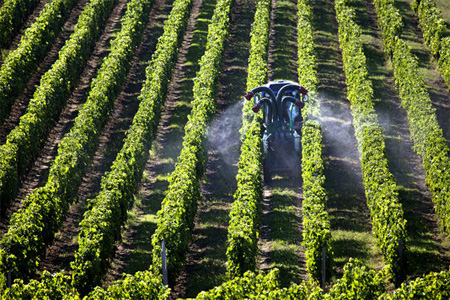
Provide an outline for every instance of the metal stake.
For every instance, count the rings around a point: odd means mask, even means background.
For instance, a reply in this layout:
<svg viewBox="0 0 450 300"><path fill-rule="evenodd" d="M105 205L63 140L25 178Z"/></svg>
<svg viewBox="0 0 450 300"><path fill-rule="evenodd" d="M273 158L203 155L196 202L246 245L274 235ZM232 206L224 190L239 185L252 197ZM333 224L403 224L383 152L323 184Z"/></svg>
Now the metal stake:
<svg viewBox="0 0 450 300"><path fill-rule="evenodd" d="M326 247L323 247L322 250L322 278L321 287L324 291L325 288L326 274Z"/></svg>
<svg viewBox="0 0 450 300"><path fill-rule="evenodd" d="M168 286L168 279L167 264L166 247L164 240L162 240L162 249L161 253L162 263L163 283L164 285Z"/></svg>

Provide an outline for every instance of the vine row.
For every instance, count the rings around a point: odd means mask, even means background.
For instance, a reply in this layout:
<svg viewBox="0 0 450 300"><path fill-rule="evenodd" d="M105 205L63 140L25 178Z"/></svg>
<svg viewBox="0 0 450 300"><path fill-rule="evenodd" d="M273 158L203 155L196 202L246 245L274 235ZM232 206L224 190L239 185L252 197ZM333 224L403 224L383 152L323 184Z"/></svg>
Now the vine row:
<svg viewBox="0 0 450 300"><path fill-rule="evenodd" d="M53 241L54 235L58 230L80 184L87 167L90 163L98 141L98 137L113 108L114 100L119 92L129 70L134 52L141 38L143 30L147 21L152 0L134 0L128 3L126 12L121 21L122 26L120 31L111 43L111 52L105 59L91 85L87 100L80 110L69 133L64 136L58 147L58 154L51 165L47 182L44 186L36 189L24 200L23 205L12 217L10 226L0 242L0 269L3 274L11 271L14 277L25 277L34 272L42 255L45 251L45 247Z"/></svg>
<svg viewBox="0 0 450 300"><path fill-rule="evenodd" d="M28 16L33 10L39 1L37 0L5 0L2 5L0 9L0 48L3 48L11 39L13 34L18 31L18 30L26 20Z"/></svg>
<svg viewBox="0 0 450 300"><path fill-rule="evenodd" d="M19 43L18 47L13 51L9 53L0 69L0 125L9 113L14 100L22 92L32 75L37 69L39 63L43 60L63 26L69 15L70 10L75 6L78 0L55 0L47 3L42 12L36 20L25 32Z"/></svg>
<svg viewBox="0 0 450 300"><path fill-rule="evenodd" d="M26 299L56 299L77 300L81 299L90 300L125 299L167 299L169 295L169 289L162 284L162 279L154 274L150 271L143 271L137 272L133 275L125 274L123 278L114 282L106 289L97 287L85 297L71 286L70 277L61 272L54 274L44 271L41 275L40 280L33 279L26 285L23 280L16 280L14 284L1 295L1 299L5 300Z"/></svg>
<svg viewBox="0 0 450 300"><path fill-rule="evenodd" d="M358 149L361 156L361 161L363 180L368 206L371 212L371 219L373 231L378 245L394 281L398 282L401 277L401 271L405 261L401 254L406 248L406 221L403 216L403 209L398 198L398 188L393 175L389 170L387 159L385 155L385 143L382 129L379 125L373 104L373 88L367 70L366 61L361 38L361 28L354 22L355 14L353 9L348 6L348 0L336 0L335 5L336 13L339 26L339 37L348 92L348 98L351 103L356 138L358 142Z"/></svg>
<svg viewBox="0 0 450 300"><path fill-rule="evenodd" d="M417 57L412 54L410 49L404 41L398 35L394 35L385 25L390 23L397 28L402 28L402 21L396 17L391 21L391 16L399 16L399 12L393 5L393 0L374 0L376 11L383 34L384 44L389 46L384 50L391 56L396 85L402 101L401 105L405 108L409 122L409 127L414 151L422 157L422 163L425 170L426 183L433 195L432 200L435 206L435 210L440 219L442 227L446 233L450 235L450 191L449 187L450 177L450 169L449 148L438 123L434 109L423 79L420 74Z"/></svg>
<svg viewBox="0 0 450 300"><path fill-rule="evenodd" d="M215 91L218 78L220 74L222 57L228 32L232 0L219 0L216 5L212 19L208 29L206 50L199 63L200 68L194 81L193 94L193 107L185 127L185 134L183 140L183 147L174 170L169 178L169 188L158 212L157 228L152 237L153 255L153 266L156 274L161 274L161 240L164 240L167 248L167 265L170 282L174 280L183 264L189 241L197 208L197 200L201 197L200 182L205 170L205 155L202 145L206 132L207 122L215 111Z"/></svg>
<svg viewBox="0 0 450 300"><path fill-rule="evenodd" d="M241 132L243 139L238 165L237 184L237 189L233 197L234 201L231 208L227 240L227 272L229 278L239 277L249 270L254 271L256 267L256 260L258 253L257 245L261 214L262 186L262 151L261 134L262 119L261 114L256 114L251 110L252 104L250 100L243 105L243 121ZM267 69L270 17L270 0L259 0L256 4L256 11L251 33L251 43L247 81L247 89L250 90L264 84L267 79Z"/></svg>
<svg viewBox="0 0 450 300"><path fill-rule="evenodd" d="M419 18L420 26L422 30L425 43L428 47L433 55L437 57L439 70L445 81L448 87L450 87L450 42L449 31L443 18L441 11L437 8L435 0L412 0L411 5L412 9L415 11Z"/></svg>
<svg viewBox="0 0 450 300"><path fill-rule="evenodd" d="M351 259L344 267L343 276L330 288L329 293L325 293L322 289L310 282L303 282L282 288L278 279L279 272L275 269L266 274L258 274L248 271L241 277L234 278L208 291L202 291L194 298L197 300L256 299L293 300L298 299L323 300L344 299L381 299L390 300L413 299L450 299L450 271L443 271L439 273L431 273L408 283L404 283L398 288L393 291L388 289L384 279L385 275L384 270L377 272L371 270L355 259ZM162 283L160 278L149 271L145 271L130 275L124 275L123 279L114 282L106 289L98 287L83 299L89 300L112 299L167 299L169 291ZM69 277L60 273L54 276L44 271L40 281L32 280L27 286L21 281L17 282L3 294L1 299L7 300L18 299L46 298L53 299L80 299L81 295L71 287Z"/></svg>
<svg viewBox="0 0 450 300"><path fill-rule="evenodd" d="M73 285L85 293L99 283L108 265L108 258L112 255L115 241L120 235L121 226L126 217L126 211L135 190L142 177L143 169L148 157L148 152L158 123L159 117L178 52L189 16L192 0L178 0L174 2L172 10L164 26L164 33L159 39L150 63L146 70L146 80L139 96L141 102L132 124L126 135L124 145L114 161L110 171L102 179L102 188L98 196L91 203L91 209L85 213L80 225L81 229L78 240L80 246L75 255L75 261L71 264Z"/></svg>
<svg viewBox="0 0 450 300"><path fill-rule="evenodd" d="M302 244L306 249L305 253L307 269L312 279L318 281L323 278L322 269L323 247L326 251L326 278L330 278L333 263L331 241L330 223L328 214L326 210L326 203L327 197L324 185L325 177L323 173L324 167L322 156L322 131L320 121L320 102L316 99L317 81L317 66L314 45L313 31L311 21L312 13L310 0L298 0L298 21L297 25L298 39L298 69L299 83L309 89L310 101L303 109L304 123L302 129L302 159L301 163L303 184L302 219L303 230L302 235L303 239Z"/></svg>
<svg viewBox="0 0 450 300"><path fill-rule="evenodd" d="M62 108L69 97L71 89L74 85L92 51L95 42L116 0L93 0L87 4L79 18L73 33L60 51L58 60L52 65L51 69L42 76L41 81L28 105L27 111L20 119L20 123L8 134L5 145L0 146L0 205L3 210L16 195L20 184L20 178L25 172L36 155L45 139L49 130L54 122L54 118Z"/></svg>

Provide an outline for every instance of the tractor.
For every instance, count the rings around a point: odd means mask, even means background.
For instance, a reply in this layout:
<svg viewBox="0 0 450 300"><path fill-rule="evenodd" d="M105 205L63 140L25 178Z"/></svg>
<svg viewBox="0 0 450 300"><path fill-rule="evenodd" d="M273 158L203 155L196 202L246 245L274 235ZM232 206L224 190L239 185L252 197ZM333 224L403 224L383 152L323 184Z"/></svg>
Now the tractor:
<svg viewBox="0 0 450 300"><path fill-rule="evenodd" d="M274 172L283 172L296 170L295 166L298 165L298 160L301 154L301 130L303 123L303 119L301 111L305 104L309 99L307 90L298 84L291 81L283 80L278 81L272 81L262 86L253 89L245 95L245 99L250 100L253 98L254 104L252 110L257 114L262 108L263 116L263 131L262 142L264 158L264 182L270 182Z"/></svg>

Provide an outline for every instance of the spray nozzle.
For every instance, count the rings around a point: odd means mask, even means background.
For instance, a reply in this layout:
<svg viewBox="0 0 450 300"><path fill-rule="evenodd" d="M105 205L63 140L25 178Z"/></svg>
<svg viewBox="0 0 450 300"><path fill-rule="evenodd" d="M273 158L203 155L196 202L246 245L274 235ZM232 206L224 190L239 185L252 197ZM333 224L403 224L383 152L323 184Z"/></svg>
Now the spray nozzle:
<svg viewBox="0 0 450 300"><path fill-rule="evenodd" d="M253 92L249 91L250 92L246 92L248 93L244 96L246 100L251 100L253 98L254 94Z"/></svg>
<svg viewBox="0 0 450 300"><path fill-rule="evenodd" d="M300 108L298 109L302 109L305 105L305 103L299 100L298 99L295 103L296 106Z"/></svg>
<svg viewBox="0 0 450 300"><path fill-rule="evenodd" d="M308 90L303 87L302 86L299 90L299 91L302 95L306 95L308 92Z"/></svg>
<svg viewBox="0 0 450 300"><path fill-rule="evenodd" d="M261 107L259 103L257 104L255 104L252 109L254 111L252 112L258 113Z"/></svg>

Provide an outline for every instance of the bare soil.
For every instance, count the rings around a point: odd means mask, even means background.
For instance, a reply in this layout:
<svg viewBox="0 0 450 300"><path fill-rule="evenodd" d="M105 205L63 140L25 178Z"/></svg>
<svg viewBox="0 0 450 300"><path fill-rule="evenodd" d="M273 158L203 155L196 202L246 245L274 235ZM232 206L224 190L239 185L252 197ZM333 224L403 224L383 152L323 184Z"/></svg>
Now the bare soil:
<svg viewBox="0 0 450 300"><path fill-rule="evenodd" d="M102 57L106 56L109 51L108 47L111 36L119 24L120 16L126 5L126 1L122 1L114 8L105 26L104 31L96 45L93 52L84 69L77 84L68 100L65 108L60 115L44 144L41 151L37 156L29 171L21 180L21 186L17 197L11 204L6 213L7 217L1 220L0 227L2 232L6 231L11 215L21 207L21 202L36 188L45 184L51 163L57 152L58 145L63 137L70 129L77 114L79 107L85 102L87 93L89 90L90 82L98 68Z"/></svg>
<svg viewBox="0 0 450 300"><path fill-rule="evenodd" d="M422 158L412 150L413 143L410 138L409 126L406 112L401 106L397 91L394 83L392 66L383 53L381 38L381 33L376 24L377 20L374 8L370 2L362 7L368 12L366 16L360 14L362 23L368 37L364 47L368 59L369 72L373 79L378 117L380 122L385 127L386 155L389 162L389 166L399 186L399 197L402 204L407 222L407 228L409 239L406 253L408 264L406 272L409 280L429 272L445 270L450 263L449 240L440 229L432 202L432 196L425 184L425 174L422 164ZM446 90L442 88L443 82L439 75L431 70L435 77L425 81L430 88L430 94L436 108L439 101L443 104L436 112L441 125L447 123L449 112L445 112L445 102L449 102ZM423 46L423 40L417 27L413 27L405 31L413 30L415 37ZM417 24L413 15L408 14L404 22ZM446 114L445 119L441 116ZM428 63L428 68L432 64Z"/></svg>
<svg viewBox="0 0 450 300"><path fill-rule="evenodd" d="M202 181L202 193L185 267L172 287L171 300L180 297L195 297L199 291L209 289L226 281L226 243L229 212L235 191L239 145L240 110L245 89L251 25L254 15L254 0L236 0L232 11L231 28L223 61L222 75L219 80L217 97L217 115L212 119L207 142L208 154L206 173ZM341 276L344 264L351 257L356 257L378 271L383 265L381 254L375 248L362 180L361 167L352 121L337 33L333 0L312 1L319 83L318 93L321 100L326 186L328 197L327 209L330 214L335 262L335 279ZM123 231L122 241L116 242L116 252L104 282L105 287L125 274L149 269L152 262L151 236L156 228L157 214L168 186L168 180L181 150L185 124L191 108L193 80L198 69L198 61L204 52L207 30L217 0L194 0L191 15L171 81L166 101L142 180ZM377 18L371 1L355 1L351 2L358 10L357 19L363 30L364 49L375 92L375 106L380 123L385 127L386 151L390 169L399 185L399 193L407 221L408 239L406 252L408 263L407 276L409 280L426 273L446 269L450 263L450 240L442 232L436 219L430 193L425 184L421 158L413 152L406 114L397 95L390 63L382 51L381 34L377 27ZM137 98L145 78L145 68L171 8L171 0L155 0L141 46L136 50L134 62L122 92L115 102L115 109L102 132L96 153L78 192L78 200L70 209L53 245L48 248L39 270L68 271L76 250L79 227L88 200L98 193L102 176L110 167L122 145L124 136L138 107ZM299 161L290 173L275 173L272 181L264 186L263 214L259 245L258 269L264 272L276 267L280 268L282 286L307 279L301 233L302 182ZM86 99L90 83L102 60L109 52L109 42L119 27L119 20L125 9L126 0L119 0L65 109L60 115L28 174L22 178L22 186L5 219L0 221L0 233L6 232L11 214L21 207L21 202L34 189L45 183L51 162L56 155L58 144L71 127L79 109ZM268 68L270 80L285 79L297 81L296 26L295 1L273 0L272 5ZM450 102L449 91L435 70L436 63L424 46L416 17L410 11L409 0L398 0L396 5L401 9L405 24L404 36L417 56L445 137L450 140ZM56 59L58 52L70 34L87 0L81 0L66 23L63 31L47 57L29 83L24 95L16 101L11 115L0 128L0 142L4 142L9 131L17 125L41 77ZM43 1L32 14L36 17Z"/></svg>
<svg viewBox="0 0 450 300"><path fill-rule="evenodd" d="M259 269L266 272L278 267L280 274L281 286L288 286L292 283L306 279L305 250L301 245L302 239L302 229L301 208L303 195L300 165L302 160L296 155L292 145L289 149L277 149L279 153L284 153L278 158L295 156L296 160L288 162L289 170L271 173L272 180L264 184L262 208L262 225L260 231L260 239L258 244L260 252L259 261ZM271 8L268 62L268 80L285 80L298 81L297 44L297 1L291 1L273 0Z"/></svg>
<svg viewBox="0 0 450 300"><path fill-rule="evenodd" d="M436 58L432 56L428 48L424 43L423 36L419 23L418 16L414 13L410 7L411 0L401 0L396 2L396 7L400 10L403 20L404 25L402 37L412 49L413 54L417 56L421 74L423 77L429 93L433 106L436 110L436 114L438 122L443 131L445 137L450 145L450 92L449 88L444 81L438 70L438 64Z"/></svg>
<svg viewBox="0 0 450 300"><path fill-rule="evenodd" d="M250 30L254 14L254 1L235 1L232 11L229 36L227 40L224 56L223 66L216 98L217 113L211 122L207 141L208 149L208 158L205 176L202 186L203 197L199 203L191 242L187 256L187 262L178 279L171 298L184 297L195 297L201 290L207 290L219 285L227 280L225 267L226 259L226 245L229 214L233 200L233 195L236 190L236 180L240 141L239 129L242 122L242 100L246 90L247 64L249 53Z"/></svg>
<svg viewBox="0 0 450 300"><path fill-rule="evenodd" d="M37 71L32 76L28 82L26 87L21 96L17 98L13 105L9 115L1 125L0 130L0 144L4 144L8 135L13 128L19 124L20 118L26 111L29 102L32 98L36 89L40 82L41 77L50 69L52 65L58 58L58 54L61 49L69 37L72 33L80 15L88 2L88 0L80 0L78 4L72 10L68 19L64 25L63 29L55 40L54 44L44 59L39 65Z"/></svg>
<svg viewBox="0 0 450 300"><path fill-rule="evenodd" d="M15 28L13 32L13 36L10 41L6 44L4 48L9 50L14 49L16 48L19 42L25 31L30 25L34 23L37 17L39 16L43 9L46 4L52 0L41 0L36 3L34 8L30 14L20 27L21 28ZM3 63L3 58L4 57L0 56L0 67ZM1 0L0 7L4 4Z"/></svg>

